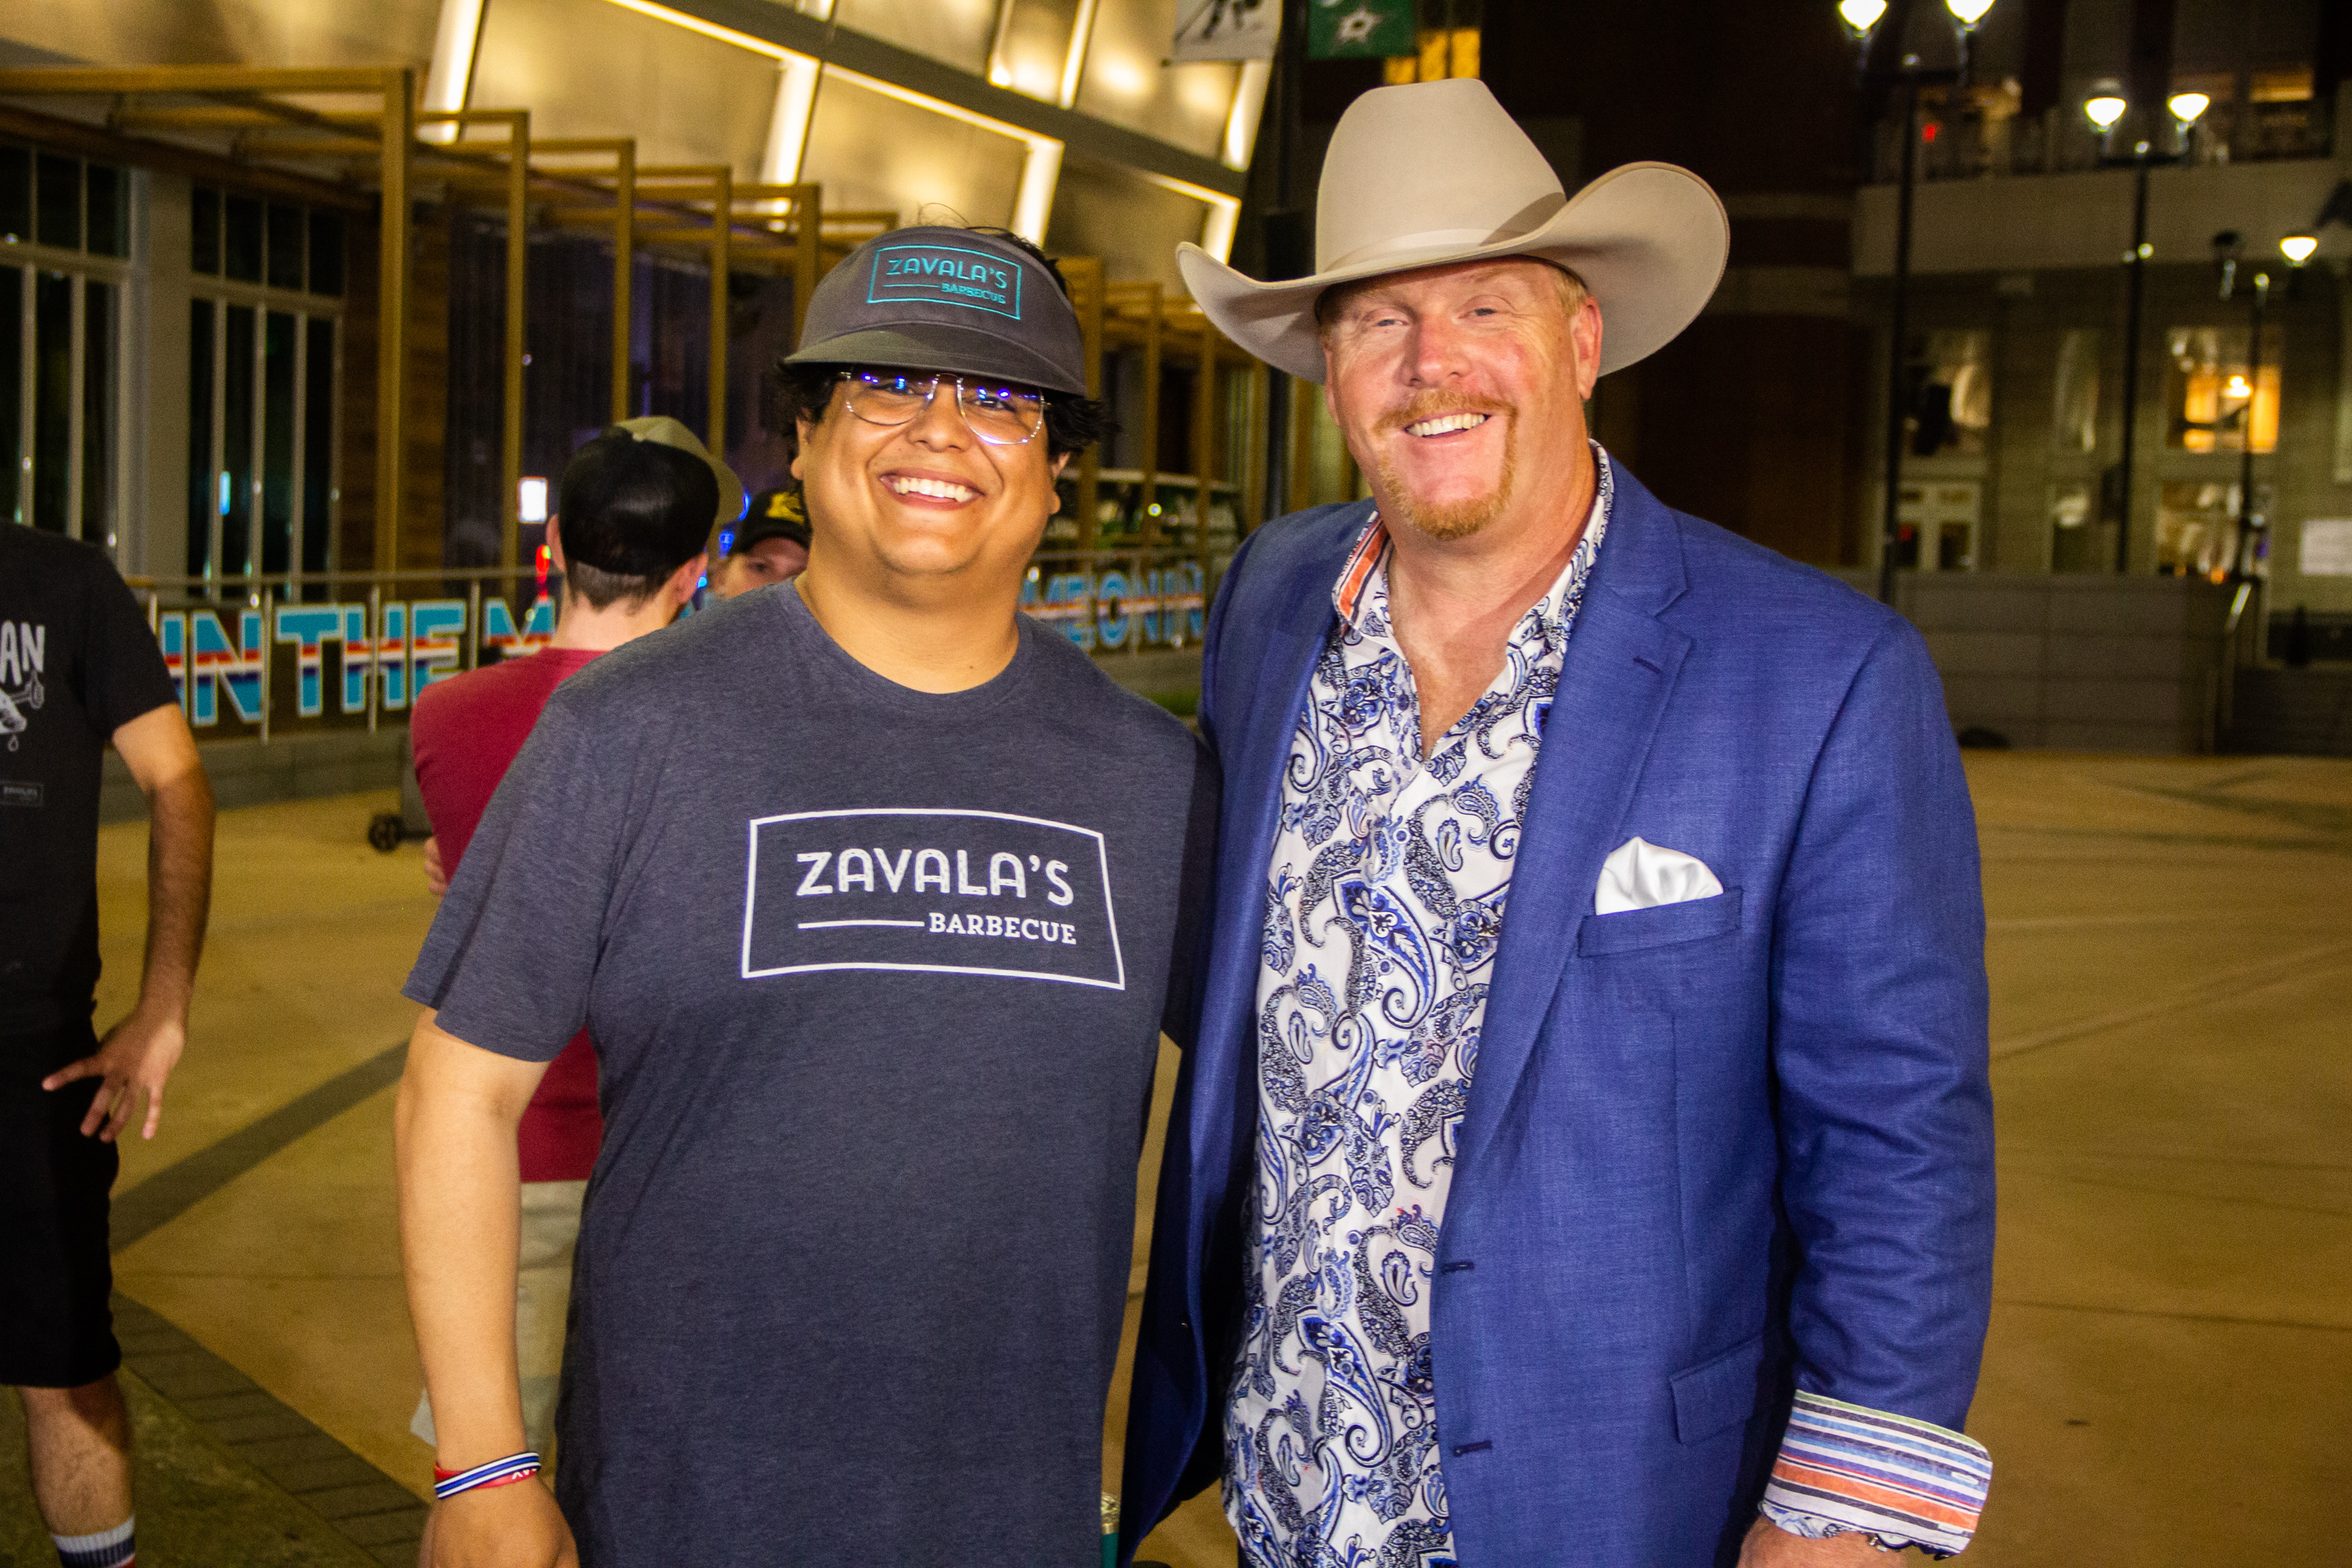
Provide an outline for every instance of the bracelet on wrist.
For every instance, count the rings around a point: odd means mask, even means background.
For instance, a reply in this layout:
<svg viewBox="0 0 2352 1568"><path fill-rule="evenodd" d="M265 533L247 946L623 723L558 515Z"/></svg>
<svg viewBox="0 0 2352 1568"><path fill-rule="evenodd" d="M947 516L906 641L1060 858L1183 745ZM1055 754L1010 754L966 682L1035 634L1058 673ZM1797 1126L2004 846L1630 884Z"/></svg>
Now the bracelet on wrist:
<svg viewBox="0 0 2352 1568"><path fill-rule="evenodd" d="M541 1462L538 1453L525 1451L458 1471L435 1466L435 1493L436 1500L446 1500L465 1492L513 1484L541 1473Z"/></svg>

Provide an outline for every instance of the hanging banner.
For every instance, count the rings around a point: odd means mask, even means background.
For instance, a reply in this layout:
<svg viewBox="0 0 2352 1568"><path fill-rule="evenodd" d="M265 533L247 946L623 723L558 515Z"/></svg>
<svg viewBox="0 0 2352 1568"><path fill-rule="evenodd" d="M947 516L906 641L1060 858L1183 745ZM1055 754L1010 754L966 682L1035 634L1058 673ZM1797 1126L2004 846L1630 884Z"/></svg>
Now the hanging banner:
<svg viewBox="0 0 2352 1568"><path fill-rule="evenodd" d="M1281 0L1178 0L1179 19L1171 51L1173 63L1272 59L1277 48Z"/></svg>
<svg viewBox="0 0 2352 1568"><path fill-rule="evenodd" d="M1414 0L1309 0L1308 56L1312 58L1328 58L1412 56L1416 52Z"/></svg>

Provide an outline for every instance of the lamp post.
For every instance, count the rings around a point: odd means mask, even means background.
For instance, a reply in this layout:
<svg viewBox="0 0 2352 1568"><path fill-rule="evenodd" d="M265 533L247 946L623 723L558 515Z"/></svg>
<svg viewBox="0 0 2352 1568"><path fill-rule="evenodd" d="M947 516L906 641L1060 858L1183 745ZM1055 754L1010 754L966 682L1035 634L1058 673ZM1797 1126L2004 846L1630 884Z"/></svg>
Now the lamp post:
<svg viewBox="0 0 2352 1568"><path fill-rule="evenodd" d="M2253 275L2243 413L2241 433L2241 457L2237 514L2237 530L2231 574L2242 583L2253 580L2261 540L2269 526L2266 512L2257 505L2254 485L2255 417L2258 405L2265 314L2272 285L2270 271L2258 268ZM2280 241L2280 251L2291 267L2288 281L2291 291L2304 265L2318 247L2315 236L2292 235ZM2236 268L2225 266L2222 297L2227 300L2233 290ZM2227 249L2235 253L2235 233L2216 237L2217 251L2227 238ZM2234 264L2234 253L2226 259Z"/></svg>
<svg viewBox="0 0 2352 1568"><path fill-rule="evenodd" d="M1885 489L1878 595L1883 603L1893 604L1899 536L1900 470L1906 420L1907 296L1916 178L1918 86L1922 74L1916 56L1903 56L1896 73L1901 104L1902 148L1891 303L1887 416L1884 447ZM1842 0L1837 9L1857 45L1865 78L1873 37L1887 11L1886 0ZM1961 67L1958 79L1965 79L1969 39L1996 0L1946 0L1947 10L1953 16Z"/></svg>
<svg viewBox="0 0 2352 1568"><path fill-rule="evenodd" d="M2124 258L2127 272L2127 321L2124 348L2122 423L2117 483L2116 571L2119 576L2128 573L2139 375L2139 354L2143 328L2146 265L2152 251L2147 237L2150 166L2185 159L2189 132L2210 101L2203 93L2176 93L2167 104L2175 121L2173 153L2154 153L2147 138L2136 141L2130 161L2136 170L2133 241ZM2102 135L2102 163L2116 162L2109 154L2115 126L2129 107L2126 100L2113 92L2097 94L2084 102L2084 113Z"/></svg>

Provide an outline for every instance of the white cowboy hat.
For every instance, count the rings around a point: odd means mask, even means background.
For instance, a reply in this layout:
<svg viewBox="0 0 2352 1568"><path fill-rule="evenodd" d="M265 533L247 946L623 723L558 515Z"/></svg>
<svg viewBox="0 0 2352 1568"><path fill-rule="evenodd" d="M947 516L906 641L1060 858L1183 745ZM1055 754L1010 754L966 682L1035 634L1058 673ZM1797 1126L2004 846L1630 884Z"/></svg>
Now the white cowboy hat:
<svg viewBox="0 0 2352 1568"><path fill-rule="evenodd" d="M1605 322L1600 372L1622 369L1665 345L1696 316L1720 280L1727 255L1728 226L1721 203L1703 179L1671 163L1637 162L1612 170L1569 199L1549 164L1481 81L1465 79L1371 89L1355 100L1338 123L1324 164L1318 198L1316 273L1296 280L1257 283L1190 243L1178 247L1178 264L1192 295L1213 322L1232 340L1277 369L1318 384L1327 373L1313 311L1318 296L1335 284L1433 265L1527 255L1573 268L1599 304Z"/></svg>

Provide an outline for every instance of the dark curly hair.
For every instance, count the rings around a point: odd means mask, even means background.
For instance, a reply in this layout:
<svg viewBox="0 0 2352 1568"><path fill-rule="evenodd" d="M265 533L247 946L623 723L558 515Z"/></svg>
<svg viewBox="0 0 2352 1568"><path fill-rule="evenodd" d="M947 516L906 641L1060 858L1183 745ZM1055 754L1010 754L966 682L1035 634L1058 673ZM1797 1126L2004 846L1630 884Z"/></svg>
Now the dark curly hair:
<svg viewBox="0 0 2352 1568"><path fill-rule="evenodd" d="M780 359L774 366L766 424L796 445L797 421L822 422L830 405L833 389L846 363L795 363ZM1074 456L1117 432L1118 426L1106 401L1056 392L1045 393L1045 430L1049 458ZM1026 239L1003 228L979 226L967 230L1017 247L1039 263L1052 277L1067 299L1070 286L1054 259Z"/></svg>

